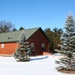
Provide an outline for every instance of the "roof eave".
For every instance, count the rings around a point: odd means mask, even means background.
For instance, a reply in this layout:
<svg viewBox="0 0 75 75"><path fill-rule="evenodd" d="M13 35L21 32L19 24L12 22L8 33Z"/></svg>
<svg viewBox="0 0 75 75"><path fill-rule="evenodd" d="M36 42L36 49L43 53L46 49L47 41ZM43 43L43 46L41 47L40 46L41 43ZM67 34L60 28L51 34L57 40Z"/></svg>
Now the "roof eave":
<svg viewBox="0 0 75 75"><path fill-rule="evenodd" d="M0 42L1 43L9 43L18 42L18 40L16 41L4 41Z"/></svg>

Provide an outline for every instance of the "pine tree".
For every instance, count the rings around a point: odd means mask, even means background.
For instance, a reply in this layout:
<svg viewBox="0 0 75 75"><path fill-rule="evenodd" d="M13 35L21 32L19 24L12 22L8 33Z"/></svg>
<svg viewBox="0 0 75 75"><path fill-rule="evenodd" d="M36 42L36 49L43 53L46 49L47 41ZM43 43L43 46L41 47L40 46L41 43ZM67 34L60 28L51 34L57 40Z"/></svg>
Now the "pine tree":
<svg viewBox="0 0 75 75"><path fill-rule="evenodd" d="M13 28L12 31L17 31L17 29L15 28Z"/></svg>
<svg viewBox="0 0 75 75"><path fill-rule="evenodd" d="M61 45L61 50L59 51L60 50L55 50L58 52L62 54L63 55L62 59L61 57L59 61L55 61L59 64L61 64L61 66L57 67L58 70L62 69L73 70L74 68L73 64L74 66L75 64L75 59L74 55L75 49L75 23L74 19L72 15L69 15L67 18L65 26L65 31L62 35L60 39L61 39L62 47Z"/></svg>
<svg viewBox="0 0 75 75"><path fill-rule="evenodd" d="M49 45L49 49L51 53L55 53L56 52L55 49L60 49L60 46L57 45L60 44L60 37L63 32L62 28L59 28L59 29L55 27L52 32L50 28L46 28L44 31L50 40L51 41Z"/></svg>
<svg viewBox="0 0 75 75"><path fill-rule="evenodd" d="M23 33L21 38L18 43L19 45L18 49L17 47L15 54L14 52L14 56L17 60L18 58L18 61L23 61L21 62L28 61L29 61L30 57L29 59L29 56L31 52L30 48L28 47L30 46L28 41L27 43L26 40L24 33Z"/></svg>
<svg viewBox="0 0 75 75"><path fill-rule="evenodd" d="M18 29L20 30L24 30L24 28L22 26Z"/></svg>

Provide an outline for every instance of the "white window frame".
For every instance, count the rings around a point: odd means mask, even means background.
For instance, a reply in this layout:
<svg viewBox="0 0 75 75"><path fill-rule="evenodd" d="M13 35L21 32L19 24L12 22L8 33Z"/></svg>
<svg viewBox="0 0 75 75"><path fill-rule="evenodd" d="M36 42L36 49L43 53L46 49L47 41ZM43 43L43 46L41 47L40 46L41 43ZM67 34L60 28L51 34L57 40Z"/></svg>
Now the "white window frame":
<svg viewBox="0 0 75 75"><path fill-rule="evenodd" d="M4 48L4 44L1 44L1 48Z"/></svg>

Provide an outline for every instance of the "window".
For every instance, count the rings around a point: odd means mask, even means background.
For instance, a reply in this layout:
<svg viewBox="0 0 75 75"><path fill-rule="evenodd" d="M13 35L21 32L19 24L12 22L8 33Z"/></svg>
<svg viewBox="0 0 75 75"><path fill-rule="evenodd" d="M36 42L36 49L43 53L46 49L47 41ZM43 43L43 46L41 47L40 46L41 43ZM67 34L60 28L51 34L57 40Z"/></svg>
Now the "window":
<svg viewBox="0 0 75 75"><path fill-rule="evenodd" d="M10 39L10 37L7 38Z"/></svg>
<svg viewBox="0 0 75 75"><path fill-rule="evenodd" d="M35 44L33 43L31 43L31 50L34 51L35 49Z"/></svg>
<svg viewBox="0 0 75 75"><path fill-rule="evenodd" d="M45 43L42 43L42 50L45 51Z"/></svg>
<svg viewBox="0 0 75 75"><path fill-rule="evenodd" d="M1 48L4 48L4 44L1 44Z"/></svg>

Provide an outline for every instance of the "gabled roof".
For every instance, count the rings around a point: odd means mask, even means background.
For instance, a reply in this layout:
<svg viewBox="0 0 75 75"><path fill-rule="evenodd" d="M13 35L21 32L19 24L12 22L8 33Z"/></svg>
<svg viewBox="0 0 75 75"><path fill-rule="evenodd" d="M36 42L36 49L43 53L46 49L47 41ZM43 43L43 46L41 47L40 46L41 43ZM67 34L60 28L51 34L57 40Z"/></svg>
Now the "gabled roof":
<svg viewBox="0 0 75 75"><path fill-rule="evenodd" d="M26 39L28 39L38 30L39 30L40 27L36 28L34 28L26 29L25 32Z"/></svg>
<svg viewBox="0 0 75 75"><path fill-rule="evenodd" d="M40 27L38 28L32 28L24 30L16 31L11 32L3 33L0 34L0 43L5 42L15 42L19 41L20 38L23 32L24 34L25 32L26 40L30 38L38 29L40 29Z"/></svg>

